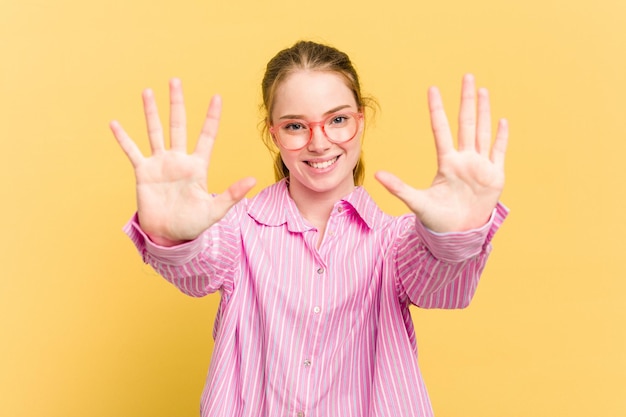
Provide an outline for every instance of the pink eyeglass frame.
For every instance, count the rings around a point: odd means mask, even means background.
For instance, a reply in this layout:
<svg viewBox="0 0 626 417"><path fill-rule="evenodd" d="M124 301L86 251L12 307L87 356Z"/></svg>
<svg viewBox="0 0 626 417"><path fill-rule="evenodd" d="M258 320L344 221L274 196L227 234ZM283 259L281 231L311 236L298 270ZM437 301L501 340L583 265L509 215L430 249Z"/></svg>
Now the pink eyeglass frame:
<svg viewBox="0 0 626 417"><path fill-rule="evenodd" d="M328 140L332 143L339 144L348 143L356 137L359 131L359 127L352 137L347 140L338 142L331 139L326 132L324 127L326 122L334 117L345 115L349 115L361 122L363 119L363 112L349 112L340 111L331 114L321 121L311 122L301 119L292 119L286 120L277 125L269 127L269 131L276 140L286 149L292 151L300 150L309 145L313 137L313 128L316 126L320 126L325 137ZM276 134L276 130L286 125L295 122L299 122L308 127L309 131L309 138L303 146L298 148L288 148L280 139L280 135Z"/></svg>

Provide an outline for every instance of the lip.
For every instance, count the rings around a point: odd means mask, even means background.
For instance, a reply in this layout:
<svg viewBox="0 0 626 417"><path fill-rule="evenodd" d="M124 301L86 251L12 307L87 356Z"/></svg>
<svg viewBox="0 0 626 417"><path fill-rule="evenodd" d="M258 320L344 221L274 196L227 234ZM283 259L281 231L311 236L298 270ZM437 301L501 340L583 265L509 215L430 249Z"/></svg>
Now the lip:
<svg viewBox="0 0 626 417"><path fill-rule="evenodd" d="M309 169L313 170L316 172L326 172L334 168L341 157L341 155L337 155L332 157L320 158L309 159L303 161ZM316 168L310 165L312 163L316 164L325 163L334 160L336 161L327 167L323 168Z"/></svg>

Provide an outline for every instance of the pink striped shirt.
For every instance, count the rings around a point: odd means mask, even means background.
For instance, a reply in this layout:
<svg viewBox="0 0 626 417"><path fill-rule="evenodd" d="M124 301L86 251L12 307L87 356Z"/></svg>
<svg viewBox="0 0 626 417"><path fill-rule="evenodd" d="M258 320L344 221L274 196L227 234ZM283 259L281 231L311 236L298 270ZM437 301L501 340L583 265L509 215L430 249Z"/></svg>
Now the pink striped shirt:
<svg viewBox="0 0 626 417"><path fill-rule="evenodd" d="M411 304L426 308L463 308L469 304L491 248L490 241L507 214L507 209L499 203L487 226L469 232L438 234L428 231L412 214L396 217L384 214L361 186L334 206L321 246L317 250L318 232L299 214L283 180L265 189L254 198L242 200L220 221L195 240L172 248L159 247L148 240L134 218L125 228L146 262L184 293L198 297L220 290L221 300L214 328L215 345L208 376L201 400L201 416L206 417L336 417L355 417L432 416L431 404L418 366L415 334L409 310Z"/></svg>

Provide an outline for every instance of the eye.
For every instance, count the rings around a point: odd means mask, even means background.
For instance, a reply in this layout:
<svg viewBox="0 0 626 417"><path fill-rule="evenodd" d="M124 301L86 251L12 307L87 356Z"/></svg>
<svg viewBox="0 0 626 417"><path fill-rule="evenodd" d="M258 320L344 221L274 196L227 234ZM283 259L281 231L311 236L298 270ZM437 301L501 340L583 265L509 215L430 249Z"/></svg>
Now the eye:
<svg viewBox="0 0 626 417"><path fill-rule="evenodd" d="M339 115L333 115L329 120L328 124L331 125L342 125L347 123L351 116L347 115L341 114Z"/></svg>
<svg viewBox="0 0 626 417"><path fill-rule="evenodd" d="M295 122L288 122L283 125L282 128L283 129L289 132L299 132L299 131L307 129L307 128L303 123L293 121Z"/></svg>

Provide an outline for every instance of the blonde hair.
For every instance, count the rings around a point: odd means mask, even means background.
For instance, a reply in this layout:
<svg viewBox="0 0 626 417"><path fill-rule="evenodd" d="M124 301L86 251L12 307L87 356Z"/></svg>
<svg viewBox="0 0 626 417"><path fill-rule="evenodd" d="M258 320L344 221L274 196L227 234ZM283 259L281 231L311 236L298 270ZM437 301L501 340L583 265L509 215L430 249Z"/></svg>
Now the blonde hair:
<svg viewBox="0 0 626 417"><path fill-rule="evenodd" d="M324 71L338 73L344 77L346 84L353 94L359 111L363 111L366 107L373 111L377 105L374 98L362 96L358 75L347 54L333 47L309 41L299 41L292 46L279 52L268 62L262 84L262 91L263 101L262 110L265 116L262 126L262 139L274 157L274 171L276 181L289 176L289 171L283 162L279 152L272 139L269 129L275 96L275 92L279 84L295 71L304 70ZM364 173L363 154L362 153L353 171L354 184L359 185L363 183Z"/></svg>

